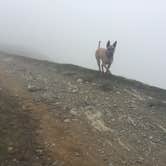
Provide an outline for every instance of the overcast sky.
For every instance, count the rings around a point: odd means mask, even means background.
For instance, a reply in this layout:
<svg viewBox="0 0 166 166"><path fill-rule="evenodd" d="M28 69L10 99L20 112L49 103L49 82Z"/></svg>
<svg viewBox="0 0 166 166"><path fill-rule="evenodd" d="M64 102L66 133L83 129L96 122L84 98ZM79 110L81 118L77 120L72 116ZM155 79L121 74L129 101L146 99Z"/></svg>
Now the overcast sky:
<svg viewBox="0 0 166 166"><path fill-rule="evenodd" d="M108 39L112 42L116 40L118 41L117 48L115 54L114 62L111 68L112 73L130 78L139 80L149 84L161 87L166 89L166 6L166 2L163 0L124 0L69 0L0 0L0 49L6 45L10 47L14 47L18 49L24 49L30 52L38 52L44 55L46 59L66 63L72 63L90 68L97 69L96 60L95 62L94 54L99 40L103 41L101 46L105 47L106 42Z"/></svg>

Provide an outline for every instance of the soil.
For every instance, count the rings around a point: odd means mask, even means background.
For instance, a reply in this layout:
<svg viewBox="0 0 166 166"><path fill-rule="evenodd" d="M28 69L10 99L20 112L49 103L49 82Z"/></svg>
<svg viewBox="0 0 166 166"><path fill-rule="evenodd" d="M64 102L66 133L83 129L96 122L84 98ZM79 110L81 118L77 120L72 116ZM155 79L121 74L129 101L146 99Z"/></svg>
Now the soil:
<svg viewBox="0 0 166 166"><path fill-rule="evenodd" d="M0 54L0 166L165 166L166 160L166 91L158 88L149 86L139 82L110 74L104 76L96 71L68 64L61 64L38 60L14 55Z"/></svg>

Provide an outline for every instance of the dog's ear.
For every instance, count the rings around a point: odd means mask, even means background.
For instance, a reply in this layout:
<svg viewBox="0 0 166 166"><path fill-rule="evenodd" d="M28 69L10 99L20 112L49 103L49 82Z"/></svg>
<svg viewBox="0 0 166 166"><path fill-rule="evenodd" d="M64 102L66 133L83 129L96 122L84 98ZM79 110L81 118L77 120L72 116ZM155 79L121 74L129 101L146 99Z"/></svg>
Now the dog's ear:
<svg viewBox="0 0 166 166"><path fill-rule="evenodd" d="M113 44L114 48L115 46L116 48L117 42L116 40Z"/></svg>
<svg viewBox="0 0 166 166"><path fill-rule="evenodd" d="M109 39L106 45L106 47L107 49L110 45L110 41Z"/></svg>
<svg viewBox="0 0 166 166"><path fill-rule="evenodd" d="M99 39L98 44L98 48L100 48L101 41Z"/></svg>

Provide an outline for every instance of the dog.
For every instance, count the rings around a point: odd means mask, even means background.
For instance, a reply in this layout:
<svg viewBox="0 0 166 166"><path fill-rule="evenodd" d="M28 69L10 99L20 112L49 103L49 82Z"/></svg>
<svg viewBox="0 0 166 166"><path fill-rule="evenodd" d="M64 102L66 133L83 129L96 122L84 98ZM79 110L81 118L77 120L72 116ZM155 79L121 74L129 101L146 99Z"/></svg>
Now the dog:
<svg viewBox="0 0 166 166"><path fill-rule="evenodd" d="M117 44L117 41L116 41L111 45L110 46L110 41L107 42L106 47L108 48L100 48L101 41L98 42L98 47L95 53L95 55L99 69L99 71L103 73L109 73L109 71L110 67L113 62L113 58ZM107 70L104 72L104 67Z"/></svg>

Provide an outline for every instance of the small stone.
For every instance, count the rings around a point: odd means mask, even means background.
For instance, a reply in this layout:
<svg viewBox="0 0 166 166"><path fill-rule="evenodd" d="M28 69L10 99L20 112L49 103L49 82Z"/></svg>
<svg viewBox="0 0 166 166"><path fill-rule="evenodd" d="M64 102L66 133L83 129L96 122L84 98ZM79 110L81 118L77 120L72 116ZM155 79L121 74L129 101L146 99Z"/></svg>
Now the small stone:
<svg viewBox="0 0 166 166"><path fill-rule="evenodd" d="M139 157L139 160L142 161L145 159L143 157Z"/></svg>
<svg viewBox="0 0 166 166"><path fill-rule="evenodd" d="M8 150L9 152L13 151L13 147L9 146L11 147L8 147Z"/></svg>
<svg viewBox="0 0 166 166"><path fill-rule="evenodd" d="M44 153L43 152L43 150L41 149L36 149L36 152L40 154Z"/></svg>
<svg viewBox="0 0 166 166"><path fill-rule="evenodd" d="M89 106L85 106L85 110L94 110L94 106L88 105Z"/></svg>
<svg viewBox="0 0 166 166"><path fill-rule="evenodd" d="M77 109L76 108L72 108L70 111L71 114L73 115L77 115Z"/></svg>
<svg viewBox="0 0 166 166"><path fill-rule="evenodd" d="M104 99L108 100L111 98L107 97Z"/></svg>
<svg viewBox="0 0 166 166"><path fill-rule="evenodd" d="M57 166L57 163L59 162L55 161L50 165L53 166Z"/></svg>
<svg viewBox="0 0 166 166"><path fill-rule="evenodd" d="M118 90L116 93L117 94L119 94L117 95L121 94Z"/></svg>
<svg viewBox="0 0 166 166"><path fill-rule="evenodd" d="M39 157L38 156L35 157L38 161Z"/></svg>
<svg viewBox="0 0 166 166"><path fill-rule="evenodd" d="M69 82L68 83L68 90L72 92L73 93L79 92L77 91L79 90L77 86L72 84Z"/></svg>
<svg viewBox="0 0 166 166"><path fill-rule="evenodd" d="M117 103L116 105L114 102L113 107L117 107Z"/></svg>
<svg viewBox="0 0 166 166"><path fill-rule="evenodd" d="M59 160L54 161L51 165L50 163L50 166L60 166L64 165L64 162Z"/></svg>
<svg viewBox="0 0 166 166"><path fill-rule="evenodd" d="M64 122L67 123L71 122L70 119L65 119Z"/></svg>
<svg viewBox="0 0 166 166"><path fill-rule="evenodd" d="M104 154L105 153L104 150L100 149L98 149L98 151L100 154Z"/></svg>
<svg viewBox="0 0 166 166"><path fill-rule="evenodd" d="M52 146L52 147L56 145L54 142L51 146Z"/></svg>
<svg viewBox="0 0 166 166"><path fill-rule="evenodd" d="M40 91L42 89L39 87L37 87L33 85L29 84L28 87L27 87L30 92Z"/></svg>
<svg viewBox="0 0 166 166"><path fill-rule="evenodd" d="M81 84L82 82L83 84L83 80L80 78L76 80L78 81L77 82Z"/></svg>
<svg viewBox="0 0 166 166"><path fill-rule="evenodd" d="M56 102L55 105L60 105L62 103L60 102Z"/></svg>
<svg viewBox="0 0 166 166"><path fill-rule="evenodd" d="M138 108L134 105L132 104L127 107L133 109L134 109Z"/></svg>
<svg viewBox="0 0 166 166"><path fill-rule="evenodd" d="M74 89L73 88L72 93L74 93L78 92L78 89Z"/></svg>
<svg viewBox="0 0 166 166"><path fill-rule="evenodd" d="M22 107L23 110L26 110L26 106L24 104Z"/></svg>
<svg viewBox="0 0 166 166"><path fill-rule="evenodd" d="M136 121L135 123L134 119L129 116L128 118L128 122L132 124L134 126L136 126Z"/></svg>
<svg viewBox="0 0 166 166"><path fill-rule="evenodd" d="M13 162L18 162L16 158L15 159L14 157Z"/></svg>
<svg viewBox="0 0 166 166"><path fill-rule="evenodd" d="M92 85L94 86L98 85L97 84L93 82Z"/></svg>
<svg viewBox="0 0 166 166"><path fill-rule="evenodd" d="M148 99L151 100L154 98L150 96L149 97L148 95Z"/></svg>
<svg viewBox="0 0 166 166"><path fill-rule="evenodd" d="M112 161L111 163L110 161L108 166L113 166Z"/></svg>
<svg viewBox="0 0 166 166"><path fill-rule="evenodd" d="M142 164L144 160L144 158L140 157L135 161L135 163L140 164Z"/></svg>
<svg viewBox="0 0 166 166"><path fill-rule="evenodd" d="M78 119L72 119L72 121L78 121Z"/></svg>
<svg viewBox="0 0 166 166"><path fill-rule="evenodd" d="M75 156L78 157L80 157L80 153L76 152L75 151Z"/></svg>

